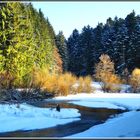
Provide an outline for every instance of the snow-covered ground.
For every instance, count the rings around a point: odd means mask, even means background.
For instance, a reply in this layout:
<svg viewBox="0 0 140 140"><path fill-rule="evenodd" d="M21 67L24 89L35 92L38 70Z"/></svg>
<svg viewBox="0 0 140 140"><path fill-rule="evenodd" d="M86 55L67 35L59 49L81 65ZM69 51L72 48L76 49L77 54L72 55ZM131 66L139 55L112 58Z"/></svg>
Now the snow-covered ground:
<svg viewBox="0 0 140 140"><path fill-rule="evenodd" d="M80 94L57 97L56 97L52 99L46 99L49 100L67 100L71 103L83 106L98 108L126 109L130 111L122 114L118 115L114 118L109 118L106 122L102 124L96 125L85 131L74 135L69 136L66 138L70 138L93 137L139 137L140 135L140 111L137 111L137 109L140 109L140 94L130 93L103 93L101 89L101 85L98 83L94 82L93 81L92 86L96 87L96 89L93 94L92 92L91 94L87 93L80 93ZM18 130L30 130L37 129L46 128L58 125L59 124L65 124L70 122L79 120L80 114L79 114L77 109L63 109L63 107L59 113L55 109L51 110L50 108L40 108L25 104L20 104L20 106L14 105L2 105L1 103L0 108L0 132L6 132ZM130 86L126 85L121 85L123 90L122 91L128 88Z"/></svg>
<svg viewBox="0 0 140 140"><path fill-rule="evenodd" d="M104 92L101 90L101 85L104 83L100 82L92 82L91 85L95 90L96 93L102 92L100 93ZM128 92L130 87L132 87L130 85L120 84L118 85L116 85L120 87L121 91L120 90L121 93Z"/></svg>
<svg viewBox="0 0 140 140"><path fill-rule="evenodd" d="M133 94L127 93L93 93L89 94L85 93L80 93L75 95L70 95L66 96L56 97L55 100L69 100L71 104L72 103L79 105L81 105L91 107L103 107L115 109L124 108L131 110L133 110L140 109L140 94L136 94L132 93ZM75 101L70 101L73 100Z"/></svg>
<svg viewBox="0 0 140 140"><path fill-rule="evenodd" d="M120 106L118 106L108 102L99 101L95 102L97 101L92 102L94 101L85 101L82 100L78 101L72 101L68 103L71 103L79 105L88 107L101 108L115 109L120 109L125 110L125 108Z"/></svg>
<svg viewBox="0 0 140 140"><path fill-rule="evenodd" d="M14 105L0 105L0 132L6 132L18 130L30 130L37 129L46 128L54 126L61 124L65 124L74 121L81 119L77 117L81 116L80 115L76 109L61 109L61 111L59 112L54 109L53 110L46 108L42 108L34 107L30 105L24 104L20 104L20 106L18 108L17 105L13 104Z"/></svg>
<svg viewBox="0 0 140 140"><path fill-rule="evenodd" d="M66 97L57 97L54 99L59 100L70 100L71 104L72 103L79 105L98 108L103 108L122 109L127 109L130 111L119 115L118 117L112 118L107 120L104 124L96 125L85 131L74 135L68 136L67 138L74 138L91 137L89 138L98 137L123 137L140 137L140 111L139 111L135 111L139 109L140 110L140 94L128 93L104 93L99 92L89 94L85 93L81 93L76 95L69 95ZM71 101L72 100L74 100L75 101Z"/></svg>
<svg viewBox="0 0 140 140"><path fill-rule="evenodd" d="M133 110L140 109L140 94L132 93L104 93L101 89L101 84L98 82L92 82L92 86L97 89L93 92L95 93L81 93L74 95L62 96L53 98L56 100L69 100L71 104L72 103L83 106L99 108L105 108L120 109L124 109ZM125 90L131 86L128 85L120 85L122 90ZM70 101L73 100L75 101Z"/></svg>
<svg viewBox="0 0 140 140"><path fill-rule="evenodd" d="M109 120L103 124L98 125L94 126L87 130L83 132L73 135L66 137L69 138L73 138L88 137L92 138L97 137L134 137L140 137L140 122L139 124L140 116L140 112L136 111L129 111L131 112L124 113L115 118L111 119L107 119Z"/></svg>
<svg viewBox="0 0 140 140"><path fill-rule="evenodd" d="M96 91L93 93L89 94L85 93L81 93L76 95L69 95L65 97L56 97L55 100L69 100L71 104L72 103L79 105L98 108L103 108L122 109L127 109L130 111L119 115L117 117L108 119L105 123L97 125L94 126L87 130L83 132L66 137L67 138L79 138L88 137L92 138L101 137L99 138L108 137L127 137L127 138L131 137L136 138L140 137L140 111L139 111L135 111L139 109L140 110L140 94L130 93L103 93L101 90L100 84L98 83L93 83L93 87L94 85L96 87ZM124 90L125 92L125 90L130 87L127 85L121 85L122 87L122 91Z"/></svg>

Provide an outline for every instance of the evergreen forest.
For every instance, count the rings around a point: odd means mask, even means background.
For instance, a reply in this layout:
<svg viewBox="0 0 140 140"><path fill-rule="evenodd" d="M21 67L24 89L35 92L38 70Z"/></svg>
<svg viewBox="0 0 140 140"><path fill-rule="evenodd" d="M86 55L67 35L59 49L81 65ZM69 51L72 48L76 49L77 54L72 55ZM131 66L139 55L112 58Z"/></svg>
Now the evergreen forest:
<svg viewBox="0 0 140 140"><path fill-rule="evenodd" d="M32 84L33 80L33 76L37 70L47 69L50 74L56 73L59 74L64 74L68 72L77 77L81 77L89 76L94 77L96 70L96 64L99 63L101 54L105 54L109 56L112 62L114 62L114 69L116 74L122 77L126 76L126 73L129 74L136 68L140 68L140 15L136 15L134 10L125 17L127 18L124 19L117 17L107 19L105 24L99 23L94 28L89 25L83 27L81 33L76 29L74 29L68 39L66 39L62 31L56 34L49 20L39 8L39 12L33 7L31 3L11 2L13 3L8 2L6 3L0 3L0 78L2 82L0 82L0 86L10 89L14 87L27 87Z"/></svg>

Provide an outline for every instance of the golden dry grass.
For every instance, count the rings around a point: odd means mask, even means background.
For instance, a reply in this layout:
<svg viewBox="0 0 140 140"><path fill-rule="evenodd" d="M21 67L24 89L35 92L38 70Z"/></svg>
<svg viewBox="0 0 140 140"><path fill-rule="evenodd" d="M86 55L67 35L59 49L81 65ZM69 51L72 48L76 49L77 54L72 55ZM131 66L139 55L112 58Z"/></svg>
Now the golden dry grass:
<svg viewBox="0 0 140 140"><path fill-rule="evenodd" d="M122 83L120 78L115 74L104 72L106 73L102 73L100 79L101 77L101 80L103 83L102 87L103 91L108 92L119 92L120 90L120 86L118 85Z"/></svg>
<svg viewBox="0 0 140 140"><path fill-rule="evenodd" d="M85 76L87 77L79 77L78 82L78 86L76 91L79 93L84 92L91 93L93 90L91 86L92 78L89 76Z"/></svg>
<svg viewBox="0 0 140 140"><path fill-rule="evenodd" d="M39 69L35 70L34 75L34 84L36 87L40 87L43 91L48 91L46 92L54 93L56 95L67 95L72 92L72 87L76 82L76 77L71 74L72 73L59 74L59 75L55 73L50 73L47 69L43 68L45 69Z"/></svg>
<svg viewBox="0 0 140 140"><path fill-rule="evenodd" d="M47 69L43 68L45 69L36 69L33 74L33 78L34 84L36 87L39 87L44 91L52 93L56 95L64 95L64 96L69 94L73 94L78 92L86 92L90 93L92 90L91 86L91 82L92 80L90 76L84 77L82 77L78 78L70 73L66 73L62 74L50 73ZM78 87L74 87L74 86L77 82L79 83Z"/></svg>
<svg viewBox="0 0 140 140"><path fill-rule="evenodd" d="M56 83L53 85L56 85L52 88L56 89L54 91L56 95L67 95L73 93L73 86L76 82L76 77L70 73L66 73L64 74L60 74L56 76L55 74L54 76L55 78L51 80L47 81L50 82ZM46 85L47 87L47 84Z"/></svg>
<svg viewBox="0 0 140 140"><path fill-rule="evenodd" d="M35 70L33 74L33 80L34 84L36 87L40 87L43 91L46 91L51 93L55 93L57 82L57 77L59 76L54 73L50 73L48 69L46 68L42 68L44 69L35 69Z"/></svg>
<svg viewBox="0 0 140 140"><path fill-rule="evenodd" d="M85 92L83 91L84 89L84 78L83 77L79 77L78 82L78 88L77 86L76 90L78 93Z"/></svg>
<svg viewBox="0 0 140 140"><path fill-rule="evenodd" d="M91 86L92 78L90 76L86 76L84 79L85 92L89 93L93 92L94 88L93 90Z"/></svg>

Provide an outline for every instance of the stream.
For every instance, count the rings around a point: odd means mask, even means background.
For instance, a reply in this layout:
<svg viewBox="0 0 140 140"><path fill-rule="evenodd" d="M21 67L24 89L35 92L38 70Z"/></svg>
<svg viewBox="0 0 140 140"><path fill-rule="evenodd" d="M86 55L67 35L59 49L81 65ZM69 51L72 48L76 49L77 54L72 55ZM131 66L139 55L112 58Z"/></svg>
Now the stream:
<svg viewBox="0 0 140 140"><path fill-rule="evenodd" d="M80 114L81 114L80 119L80 120L72 122L65 124L43 129L32 130L24 131L16 131L12 132L0 133L0 137L64 137L78 133L82 132L86 130L95 125L103 123L109 118L114 117L119 114L124 112L124 110L116 109L97 108L94 108L86 107L69 103L69 101L63 100L56 100L58 101L52 100L48 100L50 101L40 101L33 103L28 103L31 104L31 105L43 108L48 108L52 107L52 108L56 106L56 104L59 104L61 108L71 108L78 109Z"/></svg>

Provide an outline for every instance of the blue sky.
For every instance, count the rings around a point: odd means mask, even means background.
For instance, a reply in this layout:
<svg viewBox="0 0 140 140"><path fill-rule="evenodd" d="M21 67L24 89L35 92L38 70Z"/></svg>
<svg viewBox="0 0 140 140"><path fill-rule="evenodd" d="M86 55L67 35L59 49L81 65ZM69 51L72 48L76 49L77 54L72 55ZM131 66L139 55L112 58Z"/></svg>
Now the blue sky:
<svg viewBox="0 0 140 140"><path fill-rule="evenodd" d="M69 36L75 28L81 31L83 27L89 25L92 27L96 27L96 26L98 23L99 22L105 23L107 18L110 17L111 17L113 20L115 16L118 16L120 18L124 18L134 9L136 13L136 15L140 15L140 2L131 2L133 1L127 2L102 2L85 2L87 1L79 2L68 2L64 1L56 2L41 2L37 1L39 2L32 2L34 7L37 9L41 8L42 12L44 13L45 17L48 17L50 22L52 25L56 34L61 30L62 30L66 38L69 37Z"/></svg>

